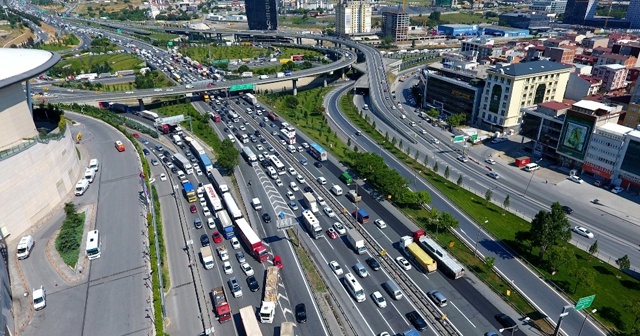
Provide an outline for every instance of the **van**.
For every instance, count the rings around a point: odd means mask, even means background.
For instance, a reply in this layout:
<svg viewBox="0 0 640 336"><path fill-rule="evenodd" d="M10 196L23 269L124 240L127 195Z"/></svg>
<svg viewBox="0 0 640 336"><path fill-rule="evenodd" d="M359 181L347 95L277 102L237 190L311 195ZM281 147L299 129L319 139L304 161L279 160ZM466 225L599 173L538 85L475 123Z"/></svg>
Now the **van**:
<svg viewBox="0 0 640 336"><path fill-rule="evenodd" d="M186 178L186 177L185 173L181 170L178 170L177 174L179 178L180 180L181 178L181 180Z"/></svg>
<svg viewBox="0 0 640 336"><path fill-rule="evenodd" d="M252 114L252 109L251 108L247 108L246 110L247 114L250 114L248 115Z"/></svg>
<svg viewBox="0 0 640 336"><path fill-rule="evenodd" d="M432 290L427 293L427 295L434 303L440 307L443 307L447 305L447 300L445 296L440 292L436 290Z"/></svg>
<svg viewBox="0 0 640 336"><path fill-rule="evenodd" d="M269 166L271 167L266 168L268 169L268 173L271 178L275 180L276 179L278 178L278 175L276 171L273 167Z"/></svg>
<svg viewBox="0 0 640 336"><path fill-rule="evenodd" d="M262 209L262 205L259 199L260 198L253 198L251 202L254 209L257 211Z"/></svg>
<svg viewBox="0 0 640 336"><path fill-rule="evenodd" d="M233 135L232 134L228 134L227 136L229 140L233 143L235 143L236 140L235 139Z"/></svg>
<svg viewBox="0 0 640 336"><path fill-rule="evenodd" d="M85 170L84 177L85 179L89 181L89 183L92 183L94 181L95 175L95 170L91 169L92 168L88 168Z"/></svg>
<svg viewBox="0 0 640 336"><path fill-rule="evenodd" d="M362 278L366 278L369 275L368 272L364 266L360 263L356 263L354 266L354 269L358 275Z"/></svg>
<svg viewBox="0 0 640 336"><path fill-rule="evenodd" d="M395 299L395 300L399 300L403 297L402 293L397 285L393 280L388 280L384 285L385 289L389 295Z"/></svg>
<svg viewBox="0 0 640 336"><path fill-rule="evenodd" d="M343 191L341 187L337 185L333 185L330 190L334 195L338 196L342 195Z"/></svg>
<svg viewBox="0 0 640 336"><path fill-rule="evenodd" d="M89 184L89 181L84 178L77 182L77 183L75 187L75 194L76 196L80 196L84 194L88 188Z"/></svg>
<svg viewBox="0 0 640 336"><path fill-rule="evenodd" d="M96 159L91 159L89 164L89 168L90 168L97 172L99 169L99 161Z"/></svg>
<svg viewBox="0 0 640 336"><path fill-rule="evenodd" d="M34 240L32 236L28 235L21 238L18 244L17 249L17 255L18 259L24 259L28 258L34 245Z"/></svg>
<svg viewBox="0 0 640 336"><path fill-rule="evenodd" d="M526 165L525 164L524 170L528 172L531 172L539 169L541 167L536 163L530 163Z"/></svg>

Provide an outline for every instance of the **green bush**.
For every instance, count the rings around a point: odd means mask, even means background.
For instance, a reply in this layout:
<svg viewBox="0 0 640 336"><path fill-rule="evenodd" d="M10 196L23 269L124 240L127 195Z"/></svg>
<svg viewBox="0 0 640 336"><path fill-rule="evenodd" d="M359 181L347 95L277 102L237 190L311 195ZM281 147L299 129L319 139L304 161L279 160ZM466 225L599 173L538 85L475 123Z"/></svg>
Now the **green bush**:
<svg viewBox="0 0 640 336"><path fill-rule="evenodd" d="M84 230L85 213L77 213L74 204L70 202L65 204L65 208L66 217L62 224L59 235L56 237L55 244L56 249L65 263L71 267L75 267L79 258L80 248Z"/></svg>

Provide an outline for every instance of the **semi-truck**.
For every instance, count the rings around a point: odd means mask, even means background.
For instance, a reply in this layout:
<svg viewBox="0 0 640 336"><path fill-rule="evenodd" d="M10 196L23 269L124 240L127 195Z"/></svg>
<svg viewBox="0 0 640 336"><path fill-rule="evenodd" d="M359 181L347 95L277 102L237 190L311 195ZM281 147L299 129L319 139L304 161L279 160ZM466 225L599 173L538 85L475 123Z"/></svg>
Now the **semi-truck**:
<svg viewBox="0 0 640 336"><path fill-rule="evenodd" d="M357 254L363 254L366 252L367 248L366 248L363 236L357 231L354 229L349 229L348 232L347 237L354 250Z"/></svg>
<svg viewBox="0 0 640 336"><path fill-rule="evenodd" d="M186 174L193 174L193 168L189 160L186 159L183 155L179 153L176 153L173 155L174 161L179 168L183 170Z"/></svg>
<svg viewBox="0 0 640 336"><path fill-rule="evenodd" d="M183 184L183 191L186 199L191 203L196 202L197 200L197 196L195 190L195 189L192 184L192 183L187 180Z"/></svg>
<svg viewBox="0 0 640 336"><path fill-rule="evenodd" d="M236 203L232 195L228 192L227 192L223 194L223 199L229 214L232 219L237 219L242 217L242 213L240 209Z"/></svg>
<svg viewBox="0 0 640 336"><path fill-rule="evenodd" d="M304 199L308 209L315 213L319 211L318 205L316 199L313 195L313 194L309 192L305 192L303 195Z"/></svg>
<svg viewBox="0 0 640 336"><path fill-rule="evenodd" d="M262 242L256 233L244 218L240 218L235 221L236 227L241 238L250 251L253 256L260 262L265 262L268 257L267 251Z"/></svg>
<svg viewBox="0 0 640 336"><path fill-rule="evenodd" d="M229 191L228 185L222 176L217 169L213 169L210 173L210 177L212 181L217 188L217 189L220 194L223 194Z"/></svg>
<svg viewBox="0 0 640 336"><path fill-rule="evenodd" d="M242 72L241 75L242 78L249 78L253 77L253 72Z"/></svg>
<svg viewBox="0 0 640 336"><path fill-rule="evenodd" d="M215 308L215 312L219 323L224 323L231 320L232 316L230 306L227 300L223 285L212 289L211 292L211 297L213 304Z"/></svg>
<svg viewBox="0 0 640 336"><path fill-rule="evenodd" d="M361 208L360 208L352 213L353 216L359 223L364 224L368 222L369 220L369 216L366 210Z"/></svg>
<svg viewBox="0 0 640 336"><path fill-rule="evenodd" d="M277 305L279 267L275 266L271 266L267 268L267 272L262 303L261 305L259 314L261 323L273 323Z"/></svg>
<svg viewBox="0 0 640 336"><path fill-rule="evenodd" d="M424 272L428 273L432 273L436 271L437 267L436 261L431 258L413 239L411 236L402 236L400 242L400 246L405 250L407 257L415 261L416 264L420 265Z"/></svg>
<svg viewBox="0 0 640 336"><path fill-rule="evenodd" d="M303 221L311 237L315 239L318 239L322 237L322 229L318 220L313 214L310 210L306 209L302 211Z"/></svg>
<svg viewBox="0 0 640 336"><path fill-rule="evenodd" d="M215 213L217 217L220 222L220 231L226 239L230 239L234 237L235 237L234 229L233 227L233 223L228 214L226 210L221 210Z"/></svg>
<svg viewBox="0 0 640 336"><path fill-rule="evenodd" d="M207 269L212 269L214 266L214 260L211 249L209 246L205 246L207 247L201 247L200 251L203 264L206 270Z"/></svg>
<svg viewBox="0 0 640 336"><path fill-rule="evenodd" d="M263 335L261 330L257 319L255 315L255 310L254 306L250 305L239 309L242 324L246 335L255 336L261 336Z"/></svg>
<svg viewBox="0 0 640 336"><path fill-rule="evenodd" d="M353 202L360 202L361 200L361 196L354 190L349 190L349 191L346 195L347 198Z"/></svg>

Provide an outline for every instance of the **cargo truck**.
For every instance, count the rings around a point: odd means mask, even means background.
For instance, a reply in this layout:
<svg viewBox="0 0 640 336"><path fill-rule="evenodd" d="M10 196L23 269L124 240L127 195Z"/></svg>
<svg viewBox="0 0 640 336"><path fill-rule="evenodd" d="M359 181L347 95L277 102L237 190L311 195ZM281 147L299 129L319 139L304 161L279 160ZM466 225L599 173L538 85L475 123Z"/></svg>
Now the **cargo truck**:
<svg viewBox="0 0 640 336"><path fill-rule="evenodd" d="M216 213L217 218L220 222L220 231L226 239L230 239L234 237L235 237L233 225L233 223L230 218L226 210L221 210Z"/></svg>
<svg viewBox="0 0 640 336"><path fill-rule="evenodd" d="M255 314L255 310L254 306L250 305L239 309L242 326L244 327L245 335L254 336L261 336L263 335L256 317Z"/></svg>
<svg viewBox="0 0 640 336"><path fill-rule="evenodd" d="M303 221L311 237L315 239L318 239L322 237L322 229L318 220L313 213L309 210L303 210L302 213Z"/></svg>
<svg viewBox="0 0 640 336"><path fill-rule="evenodd" d="M186 180L183 184L183 189L185 197L188 201L188 202L192 203L197 201L197 196L194 188L191 182L187 181Z"/></svg>
<svg viewBox="0 0 640 336"><path fill-rule="evenodd" d="M367 248L366 248L363 236L357 231L354 229L349 229L348 232L347 237L354 250L357 254L363 254L366 252Z"/></svg>
<svg viewBox="0 0 640 336"><path fill-rule="evenodd" d="M360 202L361 200L361 196L358 194L357 194L355 190L349 190L349 191L346 195L347 198L353 202Z"/></svg>
<svg viewBox="0 0 640 336"><path fill-rule="evenodd" d="M261 323L273 323L275 315L277 305L279 268L276 266L271 266L267 268L267 273L264 290L263 298L259 314Z"/></svg>
<svg viewBox="0 0 640 336"><path fill-rule="evenodd" d="M316 212L320 211L319 210L316 199L313 195L313 194L309 192L305 192L303 195L304 199L308 209L315 213Z"/></svg>
<svg viewBox="0 0 640 336"><path fill-rule="evenodd" d="M227 250L225 246L219 246L218 248L217 246L217 251L221 260L224 261L228 260L229 259L229 255Z"/></svg>
<svg viewBox="0 0 640 336"><path fill-rule="evenodd" d="M244 218L240 218L235 221L236 227L242 240L250 251L251 255L253 255L259 262L263 262L267 260L268 256L267 251L259 237Z"/></svg>
<svg viewBox="0 0 640 336"><path fill-rule="evenodd" d="M200 250L202 261L205 268L206 269L212 269L214 266L214 261L211 249L209 246L205 246L207 247L202 247Z"/></svg>
<svg viewBox="0 0 640 336"><path fill-rule="evenodd" d="M369 216L366 210L361 208L356 211L353 212L352 215L359 223L364 224L368 222L369 220Z"/></svg>
<svg viewBox="0 0 640 336"><path fill-rule="evenodd" d="M424 272L428 273L432 273L436 271L437 267L437 263L415 242L411 236L402 236L400 242L400 246L405 249L405 254L417 264L421 267Z"/></svg>
<svg viewBox="0 0 640 336"><path fill-rule="evenodd" d="M209 96L206 92L202 92L200 95L201 99L205 102L209 102L210 100Z"/></svg>
<svg viewBox="0 0 640 336"><path fill-rule="evenodd" d="M224 323L231 320L232 316L230 306L227 300L223 286L222 286L211 289L211 295L210 293L213 304L215 308L215 312L219 323Z"/></svg>
<svg viewBox="0 0 640 336"><path fill-rule="evenodd" d="M353 180L349 173L345 172L344 173L340 175L339 179L342 181L347 185L352 183L353 181Z"/></svg>

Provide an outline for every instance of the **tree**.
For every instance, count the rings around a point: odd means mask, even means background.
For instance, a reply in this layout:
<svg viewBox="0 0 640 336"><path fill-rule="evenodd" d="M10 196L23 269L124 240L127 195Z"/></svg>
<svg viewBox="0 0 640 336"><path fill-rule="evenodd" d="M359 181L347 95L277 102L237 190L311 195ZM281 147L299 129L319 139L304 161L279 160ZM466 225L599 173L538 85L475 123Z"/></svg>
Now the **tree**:
<svg viewBox="0 0 640 336"><path fill-rule="evenodd" d="M577 263L577 259L574 252L566 245L555 245L549 248L547 255L547 263L551 271L555 273L557 271L563 270L568 271L575 269Z"/></svg>
<svg viewBox="0 0 640 336"><path fill-rule="evenodd" d="M484 263L488 270L490 270L494 267L495 263L495 257L485 257Z"/></svg>
<svg viewBox="0 0 640 336"><path fill-rule="evenodd" d="M291 108L294 109L299 105L299 101L297 97L292 95L289 95L285 97L285 101L284 99L286 105Z"/></svg>
<svg viewBox="0 0 640 336"><path fill-rule="evenodd" d="M351 142L351 138L349 137L347 142L347 146L350 147L351 147L352 143Z"/></svg>
<svg viewBox="0 0 640 336"><path fill-rule="evenodd" d="M395 146L397 142L396 138L394 137L392 137L391 142L392 145Z"/></svg>
<svg viewBox="0 0 640 336"><path fill-rule="evenodd" d="M250 68L246 65L242 64L244 65L239 66L237 70L237 71L241 73L242 72L246 72L250 71Z"/></svg>
<svg viewBox="0 0 640 336"><path fill-rule="evenodd" d="M545 253L549 247L568 242L571 237L570 226L565 214L562 210L560 203L554 202L551 207L551 212L549 212L542 210L535 216L531 223L531 227L528 235L532 245L530 246L540 248L539 255L541 262Z"/></svg>
<svg viewBox="0 0 640 336"><path fill-rule="evenodd" d="M447 166L444 173L446 179L448 180L450 175L450 170L449 166Z"/></svg>
<svg viewBox="0 0 640 336"><path fill-rule="evenodd" d="M416 148L414 156L414 160L415 160L417 161L419 157L419 152L417 148Z"/></svg>
<svg viewBox="0 0 640 336"><path fill-rule="evenodd" d="M508 209L510 205L510 196L508 193L503 202L503 208Z"/></svg>
<svg viewBox="0 0 640 336"><path fill-rule="evenodd" d="M463 178L462 174L460 174L457 181L457 184L460 188L463 184Z"/></svg>
<svg viewBox="0 0 640 336"><path fill-rule="evenodd" d="M225 139L222 143L220 152L218 156L218 162L224 169L228 171L232 171L238 165L240 152L236 149L232 142L228 139Z"/></svg>
<svg viewBox="0 0 640 336"><path fill-rule="evenodd" d="M430 204L431 202L431 196L428 192L421 190L414 193L415 195L415 200L417 205L421 206L425 204Z"/></svg>
<svg viewBox="0 0 640 336"><path fill-rule="evenodd" d="M465 114L459 113L461 114L456 114L452 115L446 119L448 123L451 127L455 127L466 124L467 119L467 115Z"/></svg>
<svg viewBox="0 0 640 336"><path fill-rule="evenodd" d="M449 228L455 228L459 226L459 223L457 219L450 214L445 212L440 212L438 218L439 223L443 225L444 227Z"/></svg>
<svg viewBox="0 0 640 336"><path fill-rule="evenodd" d="M441 13L439 11L435 11L430 13L429 18L430 20L439 21L441 16Z"/></svg>
<svg viewBox="0 0 640 336"><path fill-rule="evenodd" d="M385 139L388 143L389 139L389 135L387 130L385 133Z"/></svg>
<svg viewBox="0 0 640 336"><path fill-rule="evenodd" d="M423 160L424 166L428 166L429 164L429 160L428 155L425 154L424 161Z"/></svg>
<svg viewBox="0 0 640 336"><path fill-rule="evenodd" d="M628 257L628 255L624 255L624 256L620 258L615 261L621 271L622 271L626 270L630 268L630 260Z"/></svg>
<svg viewBox="0 0 640 336"><path fill-rule="evenodd" d="M486 204L490 203L492 198L492 191L491 189L487 189L486 193L485 191L485 196Z"/></svg>
<svg viewBox="0 0 640 336"><path fill-rule="evenodd" d="M439 117L439 111L433 108L431 108L427 113L431 118L436 119Z"/></svg>
<svg viewBox="0 0 640 336"><path fill-rule="evenodd" d="M598 253L598 242L596 239L593 244L590 246L588 251L592 256Z"/></svg>
<svg viewBox="0 0 640 336"><path fill-rule="evenodd" d="M437 160L434 164L433 170L437 173L439 169L438 163Z"/></svg>
<svg viewBox="0 0 640 336"><path fill-rule="evenodd" d="M624 308L635 317L632 325L631 327L632 331L637 331L636 327L638 323L640 320L640 299L635 298L633 301L626 301L623 305Z"/></svg>
<svg viewBox="0 0 640 336"><path fill-rule="evenodd" d="M594 286L595 280L596 275L594 270L589 268L581 267L574 272L574 276L576 280L576 282L573 293L576 293L578 287L581 286L585 288L590 288Z"/></svg>

